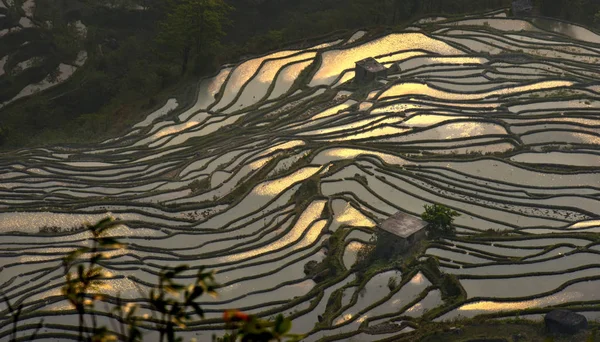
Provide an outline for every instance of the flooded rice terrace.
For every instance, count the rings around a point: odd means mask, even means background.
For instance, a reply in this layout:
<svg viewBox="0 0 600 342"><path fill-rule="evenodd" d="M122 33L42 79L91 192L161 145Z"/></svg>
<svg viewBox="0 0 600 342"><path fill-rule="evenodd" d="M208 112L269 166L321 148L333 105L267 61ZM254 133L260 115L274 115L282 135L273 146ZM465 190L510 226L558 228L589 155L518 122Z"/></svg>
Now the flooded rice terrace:
<svg viewBox="0 0 600 342"><path fill-rule="evenodd" d="M420 316L434 321L495 312L514 317L516 310L574 303L576 310L595 320L600 314L586 307L600 302L600 223L600 36L579 26L544 20L516 20L498 12L457 21L438 18L419 21L402 33L374 37L367 31L307 49L281 51L222 68L215 76L201 81L194 101L172 99L125 135L88 148L61 147L7 152L0 155L0 290L14 303L23 305L23 331L36 329L40 310L47 311L40 336L53 337L70 324L73 339L77 336L76 314L59 292L65 277L61 257L89 242L89 233L70 230L110 215L123 221L111 234L127 244L101 263L111 274L105 302L109 308L117 295L145 306L140 296L156 283L162 266L182 264L219 270L215 278L223 285L217 298L201 297L206 319L192 322L183 336L203 341L224 333L221 311L232 307L267 318L282 313L293 318L293 333L307 333L306 342L324 338L365 341L401 336L417 328ZM424 254L437 257L442 271L456 275L467 293L462 304L446 308L440 292L422 272L401 273L395 263L360 277L352 267L377 223L400 210L418 216L432 202L442 203L463 214L456 221L458 237L436 242ZM339 272L317 283L303 272L305 264L330 257L326 241L334 233L346 241L337 258ZM395 71L365 88L354 85L354 62L371 56ZM10 320L0 321L0 331L9 334ZM469 236L492 229L497 233L474 239ZM197 272L194 268L184 275L190 282ZM389 278L396 278L398 286L388 288ZM519 232L508 239L501 231ZM151 330L152 324L143 319L141 325Z"/></svg>

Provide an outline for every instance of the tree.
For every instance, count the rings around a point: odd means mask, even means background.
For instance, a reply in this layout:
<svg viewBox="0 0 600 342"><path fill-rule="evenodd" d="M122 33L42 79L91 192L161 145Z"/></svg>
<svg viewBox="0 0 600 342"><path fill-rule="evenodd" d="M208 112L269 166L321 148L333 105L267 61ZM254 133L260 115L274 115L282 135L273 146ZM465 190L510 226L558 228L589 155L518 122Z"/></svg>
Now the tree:
<svg viewBox="0 0 600 342"><path fill-rule="evenodd" d="M168 0L167 15L165 19L159 23L158 43L166 49L166 54L174 54L181 59L181 75L186 73L191 55L195 55L198 58L210 56L212 52L218 49L220 45L220 38L225 35L224 26L229 24L228 14L234 9L222 0Z"/></svg>
<svg viewBox="0 0 600 342"><path fill-rule="evenodd" d="M6 140L8 134L8 130L0 124L0 145L2 145Z"/></svg>
<svg viewBox="0 0 600 342"><path fill-rule="evenodd" d="M454 218L460 216L459 213L441 204L435 204L431 205L424 205L425 210L420 217L425 221L429 222L428 232L432 237L452 235L456 232L453 225Z"/></svg>

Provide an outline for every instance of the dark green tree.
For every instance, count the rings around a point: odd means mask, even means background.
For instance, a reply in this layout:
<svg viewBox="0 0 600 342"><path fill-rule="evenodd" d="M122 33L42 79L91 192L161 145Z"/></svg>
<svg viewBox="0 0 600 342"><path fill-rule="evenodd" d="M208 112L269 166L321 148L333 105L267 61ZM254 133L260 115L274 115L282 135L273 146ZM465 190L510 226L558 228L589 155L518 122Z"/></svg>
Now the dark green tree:
<svg viewBox="0 0 600 342"><path fill-rule="evenodd" d="M432 205L424 205L425 211L421 214L421 218L425 221L429 222L428 232L432 237L453 235L455 233L455 229L453 225L454 218L460 216L459 213L441 204L434 204Z"/></svg>
<svg viewBox="0 0 600 342"><path fill-rule="evenodd" d="M222 0L169 0L167 4L167 14L165 19L159 23L159 29L157 40L165 55L174 55L181 59L181 70L182 76L187 70L190 59L194 56L201 62L213 54L220 48L220 39L225 35L224 27L230 23L228 15L234 9Z"/></svg>

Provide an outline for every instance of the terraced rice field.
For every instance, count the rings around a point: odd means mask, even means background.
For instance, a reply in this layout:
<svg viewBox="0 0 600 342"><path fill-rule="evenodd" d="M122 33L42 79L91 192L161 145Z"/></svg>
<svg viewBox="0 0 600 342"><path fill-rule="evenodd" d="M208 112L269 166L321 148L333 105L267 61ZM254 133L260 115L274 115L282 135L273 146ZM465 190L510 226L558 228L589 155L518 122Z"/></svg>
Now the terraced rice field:
<svg viewBox="0 0 600 342"><path fill-rule="evenodd" d="M560 305L597 317L600 282L600 68L600 35L578 26L538 19L516 21L498 12L458 21L436 18L419 21L405 31L377 37L365 32L303 50L285 50L224 67L215 76L200 81L195 99L189 103L172 99L123 136L86 148L61 147L13 151L0 154L0 288L13 302L24 304L24 332L34 330L41 310L49 311L41 335L49 338L69 327L72 339L76 337L76 316L59 294L63 275L61 260L64 254L88 243L89 235L68 230L110 214L123 222L112 234L129 244L101 264L111 272L108 306L117 295L143 305L140 293L156 283L161 266L186 263L195 268L204 265L218 270L217 280L224 285L218 298L202 298L208 317L189 326L184 335L202 340L223 332L222 309L236 308L267 317L281 313L293 317L293 332L309 334L305 340L378 340L405 336L418 327L419 317L435 320L484 314L509 317L528 309ZM441 202L463 214L457 219L458 237L432 243L421 257L437 256L441 271L456 275L467 294L463 301L449 306L427 276L417 271L404 274L393 263L360 276L354 267L357 251L368 243L376 223L399 210L419 216L425 203ZM364 89L352 84L354 61L373 56L388 67L397 62L400 70ZM337 257L339 273L318 283L304 274L305 263ZM324 244L333 233L344 240L342 252L332 257ZM0 322L1 339L10 329L8 318ZM151 323L144 321L147 336L152 336ZM387 288L391 277L398 279L396 287ZM478 235L493 228L497 234ZM46 232L60 226L61 232ZM184 275L192 280L195 271Z"/></svg>

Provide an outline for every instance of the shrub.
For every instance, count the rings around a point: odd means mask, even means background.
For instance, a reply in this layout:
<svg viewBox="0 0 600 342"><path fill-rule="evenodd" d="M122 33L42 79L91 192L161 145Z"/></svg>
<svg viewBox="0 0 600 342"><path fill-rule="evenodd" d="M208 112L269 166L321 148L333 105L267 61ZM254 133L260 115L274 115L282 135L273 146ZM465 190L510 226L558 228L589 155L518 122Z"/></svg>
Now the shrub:
<svg viewBox="0 0 600 342"><path fill-rule="evenodd" d="M197 179L190 183L188 186L192 191L193 195L194 194L200 193L206 190L210 189L210 181L209 177L206 177L201 180Z"/></svg>
<svg viewBox="0 0 600 342"><path fill-rule="evenodd" d="M120 223L112 218L106 218L93 225L83 227L91 233L91 247L83 247L68 254L63 260L65 272L65 281L61 292L77 313L79 320L78 341L95 341L99 342L120 341L134 342L143 340L142 331L137 327L142 318L137 316L138 305L131 303L124 304L120 297L116 297L116 307L111 311L119 318L117 323L121 328L113 331L104 326L98 326L94 307L96 302L105 298L102 289L110 276L99 263L107 258L106 251L125 247L119 241L109 236L108 232ZM196 280L190 285L178 283L176 278L183 272L190 270L188 265L180 265L176 267L166 267L159 273L159 285L149 291L146 301L153 310L152 322L160 335L159 342L184 341L176 336L176 327L185 328L194 314L202 319L204 313L202 308L196 303L197 299L205 294L215 295L219 286L214 279L214 272L207 271L202 267L198 270ZM288 333L292 325L291 320L279 314L274 321L261 319L253 315L249 315L237 310L224 310L223 319L230 332L223 337L218 338L213 335L213 340L225 342L233 342L238 340L259 342L280 341L299 341L303 336ZM21 316L22 304L14 307L6 296L3 296L8 308L12 324L11 341L35 339L43 324L43 319L31 336L18 338L18 322ZM85 316L90 316L91 327L86 324Z"/></svg>
<svg viewBox="0 0 600 342"><path fill-rule="evenodd" d="M424 205L425 211L421 214L421 218L429 223L428 230L428 234L433 237L446 236L451 236L455 234L455 229L453 225L454 218L460 216L459 213L441 204L435 204L431 205Z"/></svg>
<svg viewBox="0 0 600 342"><path fill-rule="evenodd" d="M445 298L454 298L459 297L462 293L462 288L459 281L455 275L444 274L441 281L440 288L442 292L442 296Z"/></svg>
<svg viewBox="0 0 600 342"><path fill-rule="evenodd" d="M390 277L388 280L388 281L387 285L390 291L393 291L396 286L398 285L397 280L399 280L395 277Z"/></svg>

